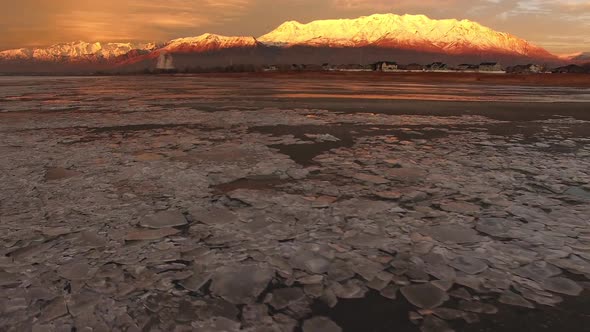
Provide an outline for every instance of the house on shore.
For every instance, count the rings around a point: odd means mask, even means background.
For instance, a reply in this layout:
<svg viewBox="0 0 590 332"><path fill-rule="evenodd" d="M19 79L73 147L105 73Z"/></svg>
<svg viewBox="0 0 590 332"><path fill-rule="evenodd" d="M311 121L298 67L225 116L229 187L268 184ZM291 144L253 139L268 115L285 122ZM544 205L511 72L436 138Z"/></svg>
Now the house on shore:
<svg viewBox="0 0 590 332"><path fill-rule="evenodd" d="M371 65L365 66L367 65L355 64L348 64L346 65L340 65L336 66L336 70L338 71L351 72L355 72L372 71L373 69Z"/></svg>
<svg viewBox="0 0 590 332"><path fill-rule="evenodd" d="M270 65L268 66L264 66L263 69L264 72L275 72L279 70L278 67L279 66L274 65Z"/></svg>
<svg viewBox="0 0 590 332"><path fill-rule="evenodd" d="M292 64L289 70L292 71L297 71L316 72L323 71L323 67L321 65L315 64Z"/></svg>
<svg viewBox="0 0 590 332"><path fill-rule="evenodd" d="M535 64L529 64L527 65L526 66L526 70L531 73L540 73L545 72L545 67L541 65Z"/></svg>
<svg viewBox="0 0 590 332"><path fill-rule="evenodd" d="M479 72L504 72L504 70L501 64L497 62L484 62L479 65Z"/></svg>
<svg viewBox="0 0 590 332"><path fill-rule="evenodd" d="M444 71L448 71L448 69L449 69L447 64L440 62L435 62L426 66L426 70L429 71L437 72Z"/></svg>
<svg viewBox="0 0 590 332"><path fill-rule="evenodd" d="M399 67L399 65L395 62L384 61L380 61L375 64L375 70L377 71L386 72L390 72L397 71Z"/></svg>
<svg viewBox="0 0 590 332"><path fill-rule="evenodd" d="M507 68L506 72L508 73L517 74L535 74L545 72L545 68L543 66L535 64L528 64L526 65L518 65Z"/></svg>
<svg viewBox="0 0 590 332"><path fill-rule="evenodd" d="M328 63L324 63L323 65L322 63L322 70L325 71L332 71L336 70L336 66L332 65Z"/></svg>

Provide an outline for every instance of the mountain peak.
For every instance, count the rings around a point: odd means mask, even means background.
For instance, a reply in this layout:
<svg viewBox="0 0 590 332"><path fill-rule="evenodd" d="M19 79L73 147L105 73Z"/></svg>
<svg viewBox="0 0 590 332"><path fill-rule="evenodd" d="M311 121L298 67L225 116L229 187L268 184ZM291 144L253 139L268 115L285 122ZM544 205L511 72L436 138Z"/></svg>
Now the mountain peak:
<svg viewBox="0 0 590 332"><path fill-rule="evenodd" d="M253 37L225 36L210 33L206 33L199 36L180 38L169 41L161 50L167 52L184 52L207 51L229 48L255 47L259 42Z"/></svg>
<svg viewBox="0 0 590 332"><path fill-rule="evenodd" d="M279 27L297 27L303 25L301 22L294 20L289 20L291 21L287 21L281 24Z"/></svg>

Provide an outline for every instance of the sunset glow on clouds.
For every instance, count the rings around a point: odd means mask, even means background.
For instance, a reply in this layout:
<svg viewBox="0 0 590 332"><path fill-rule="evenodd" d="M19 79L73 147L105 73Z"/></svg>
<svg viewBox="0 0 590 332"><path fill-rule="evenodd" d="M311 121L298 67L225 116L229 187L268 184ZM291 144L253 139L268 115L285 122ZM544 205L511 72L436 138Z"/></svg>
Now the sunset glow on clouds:
<svg viewBox="0 0 590 332"><path fill-rule="evenodd" d="M0 14L0 49L48 45L53 43L76 40L95 41L161 41L179 37L193 36L208 32L231 35L246 35L259 36L271 30L286 20L297 20L303 22L319 19L338 18L350 18L377 13L424 14L437 19L444 18L471 19L500 31L508 32L531 41L557 53L585 51L590 43L590 0L420 0L203 0L102 0L98 1L62 0L27 0L11 1L4 0Z"/></svg>

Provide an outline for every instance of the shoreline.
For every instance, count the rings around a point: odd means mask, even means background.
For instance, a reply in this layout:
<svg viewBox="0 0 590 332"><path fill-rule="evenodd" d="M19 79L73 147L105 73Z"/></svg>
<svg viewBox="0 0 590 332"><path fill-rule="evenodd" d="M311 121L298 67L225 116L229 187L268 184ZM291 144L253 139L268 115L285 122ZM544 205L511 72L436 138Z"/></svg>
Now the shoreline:
<svg viewBox="0 0 590 332"><path fill-rule="evenodd" d="M424 72L255 72L253 73L210 73L188 74L173 74L180 76L221 77L249 77L272 78L307 79L319 79L326 80L348 78L360 80L373 80L385 81L393 79L404 82L413 83L458 83L512 85L543 86L586 87L590 87L590 74L508 74L486 73Z"/></svg>
<svg viewBox="0 0 590 332"><path fill-rule="evenodd" d="M438 84L453 83L495 85L534 86L555 87L590 87L590 74L577 74L573 73L561 74L554 73L538 74L472 73L450 72L337 72L312 71L307 72L290 71L286 72L240 72L177 73L161 74L126 73L114 74L103 73L99 74L68 73L62 74L45 74L41 73L25 74L0 74L0 77L98 77L131 76L177 77L246 78L285 79L304 79L333 80L348 79L374 81L388 81L393 80L397 82Z"/></svg>

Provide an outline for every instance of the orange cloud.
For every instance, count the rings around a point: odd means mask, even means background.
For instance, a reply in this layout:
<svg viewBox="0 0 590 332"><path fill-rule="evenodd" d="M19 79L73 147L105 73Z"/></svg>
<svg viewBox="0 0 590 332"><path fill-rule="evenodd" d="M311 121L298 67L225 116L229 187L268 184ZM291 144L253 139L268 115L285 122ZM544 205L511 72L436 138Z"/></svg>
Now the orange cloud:
<svg viewBox="0 0 590 332"><path fill-rule="evenodd" d="M200 27L213 25L217 22L223 22L240 17L254 0L125 0L80 1L72 0L52 0L50 5L46 0L21 0L7 5L0 14L0 28L4 32L13 32L12 37L4 33L0 34L0 44L14 42L20 37L22 44L32 44L24 40L38 41L44 40L48 43L78 39L95 41L110 40L118 41L127 40L157 40L170 38L172 35L185 33L194 34ZM11 22L10 16L19 18Z"/></svg>
<svg viewBox="0 0 590 332"><path fill-rule="evenodd" d="M104 0L100 2L78 6L75 10L62 13L56 16L56 26L60 29L66 31L76 31L82 36L88 36L92 39L145 39L147 35L154 39L167 37L170 30L184 30L195 29L227 18L240 16L249 5L249 0L211 0L201 1L179 0L152 1L136 0L126 1L114 0Z"/></svg>
<svg viewBox="0 0 590 332"><path fill-rule="evenodd" d="M28 46L43 46L59 42L76 40L95 41L162 41L174 38L198 35L207 32L222 34L260 36L287 20L307 21L332 18L350 18L377 13L392 12L398 14L424 14L433 18L466 18L476 21L500 31L506 31L547 47L556 52L570 52L586 50L590 36L590 1L585 0L330 0L96 0L5 0L0 11L0 49Z"/></svg>

